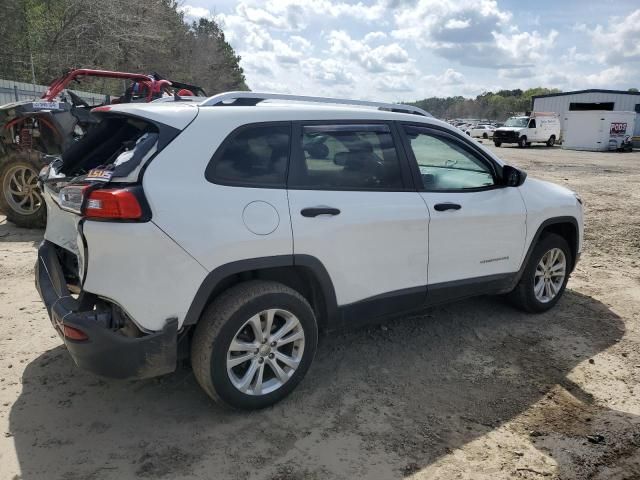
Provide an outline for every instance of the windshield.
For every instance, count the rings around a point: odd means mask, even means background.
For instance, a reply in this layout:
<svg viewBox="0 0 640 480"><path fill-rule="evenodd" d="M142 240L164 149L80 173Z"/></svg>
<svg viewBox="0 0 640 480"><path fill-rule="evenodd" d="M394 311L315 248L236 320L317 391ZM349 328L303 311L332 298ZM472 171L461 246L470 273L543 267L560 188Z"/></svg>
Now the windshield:
<svg viewBox="0 0 640 480"><path fill-rule="evenodd" d="M526 127L528 123L529 118L527 117L510 117L506 122L504 126L509 127Z"/></svg>

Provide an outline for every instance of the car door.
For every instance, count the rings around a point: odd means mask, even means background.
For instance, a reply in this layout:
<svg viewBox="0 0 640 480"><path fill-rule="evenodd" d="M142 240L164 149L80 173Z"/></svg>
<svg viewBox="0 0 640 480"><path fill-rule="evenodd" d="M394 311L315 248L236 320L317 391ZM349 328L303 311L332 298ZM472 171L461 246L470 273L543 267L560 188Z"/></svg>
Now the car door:
<svg viewBox="0 0 640 480"><path fill-rule="evenodd" d="M354 123L308 122L294 127L292 154L288 185L288 193L294 241L294 254L313 256L324 265L334 286L338 305L342 306L370 300L380 307L370 311L375 315L403 307L411 308L423 304L426 292L428 228L428 211L423 200L412 184L412 179L408 164L397 148L398 136L387 123L358 122Z"/></svg>
<svg viewBox="0 0 640 480"><path fill-rule="evenodd" d="M529 130L528 135L528 140L531 141L540 141L541 134L540 133L539 128L538 130L536 119L533 118L529 120L528 129Z"/></svg>
<svg viewBox="0 0 640 480"><path fill-rule="evenodd" d="M526 212L524 203L517 188L500 186L500 167L477 147L463 138L440 129L411 125L402 125L401 129L414 172L420 180L421 194L430 212L428 286L462 282L467 284L479 282L518 271L523 255L526 230Z"/></svg>

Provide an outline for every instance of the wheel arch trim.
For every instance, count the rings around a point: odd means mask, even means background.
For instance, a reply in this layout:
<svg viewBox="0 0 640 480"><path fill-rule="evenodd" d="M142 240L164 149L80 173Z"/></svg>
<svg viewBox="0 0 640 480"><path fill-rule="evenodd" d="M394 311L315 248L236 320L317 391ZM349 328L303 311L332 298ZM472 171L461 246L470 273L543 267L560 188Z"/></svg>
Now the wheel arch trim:
<svg viewBox="0 0 640 480"><path fill-rule="evenodd" d="M240 260L221 265L209 272L198 289L184 318L183 325L192 325L197 323L202 313L209 302L216 288L226 279L239 274L281 267L303 268L308 270L314 277L320 286L321 292L326 303L326 320L330 325L335 319L338 311L337 302L334 286L326 269L320 260L315 257L308 255L298 254L294 255L281 255Z"/></svg>
<svg viewBox="0 0 640 480"><path fill-rule="evenodd" d="M566 224L572 225L575 230L575 238L574 245L570 245L570 239L566 239L572 249L572 263L569 270L570 274L573 270L578 260L580 235L579 225L577 219L572 216L560 216L558 217L552 217L545 220L539 225L529 245L517 276L516 284L523 275L535 247L546 228L553 225Z"/></svg>

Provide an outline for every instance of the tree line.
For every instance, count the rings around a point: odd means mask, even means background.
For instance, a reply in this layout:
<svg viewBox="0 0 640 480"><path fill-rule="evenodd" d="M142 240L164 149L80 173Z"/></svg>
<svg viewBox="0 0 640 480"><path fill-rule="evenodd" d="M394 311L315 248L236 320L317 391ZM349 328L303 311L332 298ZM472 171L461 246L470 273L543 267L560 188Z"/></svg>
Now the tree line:
<svg viewBox="0 0 640 480"><path fill-rule="evenodd" d="M552 93L559 93L560 89L538 87L525 90L517 89L483 93L474 98L467 98L460 96L442 98L437 96L417 101L412 104L429 112L437 118L470 118L498 120L502 121L514 114L521 113L531 110L531 98L536 95L540 95Z"/></svg>
<svg viewBox="0 0 640 480"><path fill-rule="evenodd" d="M84 0L12 0L3 4L0 20L0 36L3 46L0 56L0 77L20 81L47 84L67 70L82 67L150 74L156 72L166 78L201 86L210 94L230 90L247 90L244 74L239 64L240 58L226 40L221 28L213 19L203 19L187 24L182 13L178 11L178 2L171 0L110 0L106 1Z"/></svg>

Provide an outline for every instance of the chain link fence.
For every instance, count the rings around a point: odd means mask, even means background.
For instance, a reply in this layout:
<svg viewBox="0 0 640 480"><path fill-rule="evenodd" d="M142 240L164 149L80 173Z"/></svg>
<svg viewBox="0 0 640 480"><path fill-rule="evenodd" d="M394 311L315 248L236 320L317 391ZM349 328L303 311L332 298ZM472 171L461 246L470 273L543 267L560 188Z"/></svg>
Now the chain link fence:
<svg viewBox="0 0 640 480"><path fill-rule="evenodd" d="M21 101L38 100L41 96L47 90L48 86L22 82L18 82L13 80L4 79L0 79L0 106L9 103ZM105 102L109 95L99 93L74 90L72 91L76 94L90 105L97 105Z"/></svg>

